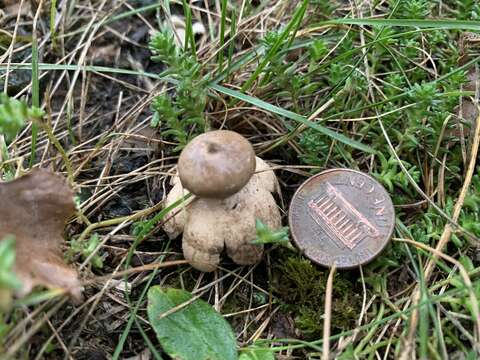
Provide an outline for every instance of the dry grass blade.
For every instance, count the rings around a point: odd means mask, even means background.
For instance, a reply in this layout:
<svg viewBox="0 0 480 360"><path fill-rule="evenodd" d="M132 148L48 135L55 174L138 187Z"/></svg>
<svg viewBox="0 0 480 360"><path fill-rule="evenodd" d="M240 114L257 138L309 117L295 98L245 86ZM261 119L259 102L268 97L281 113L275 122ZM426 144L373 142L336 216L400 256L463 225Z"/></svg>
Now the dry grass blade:
<svg viewBox="0 0 480 360"><path fill-rule="evenodd" d="M476 328L476 338L480 332L480 308L478 300L469 275L468 274L463 265L452 257L435 248L429 246L409 239L393 239L396 241L404 242L426 250L432 253L432 259L442 258L453 264L458 268L462 278L469 293L470 300L472 305L472 317L474 320ZM402 354L401 359L408 359L410 352L414 346L412 344L407 343L403 353ZM480 354L480 346L478 340L476 340L477 347L476 350L477 354ZM418 305L419 300L415 300L416 298L412 302L412 306ZM416 312L413 312L410 321L413 321L413 315Z"/></svg>
<svg viewBox="0 0 480 360"><path fill-rule="evenodd" d="M480 142L480 115L477 119L475 129L471 151L470 160L465 177L461 191L454 208L452 218L453 222L457 222L464 203L465 198L469 190L474 173ZM433 255L425 267L424 272L425 282L429 281L435 265L436 260L450 240L453 230L452 225L447 223L433 253ZM419 319L418 314L418 309L413 311L410 320L410 325L408 335L406 342L407 343L406 348L410 351L405 351L402 355L402 360L407 360L412 350ZM417 305L420 300L421 292L418 284L412 294L413 306ZM477 332L477 336L480 336L480 325Z"/></svg>
<svg viewBox="0 0 480 360"><path fill-rule="evenodd" d="M323 335L323 347L322 360L330 360L330 340L332 308L332 301L333 283L334 277L336 270L336 264L334 263L330 270L327 282L325 294L324 326Z"/></svg>

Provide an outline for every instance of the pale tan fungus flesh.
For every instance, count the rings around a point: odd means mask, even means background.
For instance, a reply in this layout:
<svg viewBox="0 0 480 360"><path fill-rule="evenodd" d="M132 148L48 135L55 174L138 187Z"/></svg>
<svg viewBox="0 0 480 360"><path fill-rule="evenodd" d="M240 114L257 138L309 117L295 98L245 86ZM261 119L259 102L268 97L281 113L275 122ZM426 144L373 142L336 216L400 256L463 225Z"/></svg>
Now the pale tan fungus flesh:
<svg viewBox="0 0 480 360"><path fill-rule="evenodd" d="M234 194L223 199L202 198L198 197L187 202L179 213L172 218L170 217L174 210L165 217L171 219L164 224L164 229L171 239L175 238L183 232L183 251L185 257L194 268L207 272L215 270L220 261L221 254L225 248L228 256L237 264L246 265L254 264L261 260L263 253L263 246L250 244L256 237L255 220L259 219L271 229L277 229L281 227L281 215L272 194L278 187L276 176L265 161L257 157L255 173L241 190ZM184 189L178 177L173 180L174 185L167 197L165 207L169 206L189 192Z"/></svg>

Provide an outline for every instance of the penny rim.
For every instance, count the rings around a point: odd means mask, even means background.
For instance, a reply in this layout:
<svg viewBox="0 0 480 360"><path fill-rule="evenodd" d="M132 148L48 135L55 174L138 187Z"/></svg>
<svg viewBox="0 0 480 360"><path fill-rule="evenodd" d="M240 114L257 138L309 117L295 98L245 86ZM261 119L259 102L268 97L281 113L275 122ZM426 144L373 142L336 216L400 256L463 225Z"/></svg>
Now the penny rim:
<svg viewBox="0 0 480 360"><path fill-rule="evenodd" d="M364 177L368 179L377 186L387 195L385 199L391 209L391 215L388 221L388 228L381 244L371 256L368 260L349 265L341 265L337 264L337 269L354 269L373 261L383 251L390 241L393 234L395 223L395 213L392 201L386 189L374 178L370 175L360 171L346 168L336 168L325 170L309 178L301 184L294 194L290 202L288 220L292 237L296 246L302 253L305 256L315 263L325 267L331 267L333 264L327 264L314 257L306 254L306 248L304 239L300 238L297 233L297 227L302 226L302 223L298 224L293 218L293 211L292 211L298 200L298 196L305 188L313 183L318 182L321 184L321 179L329 174L336 173L344 174L347 173L353 174Z"/></svg>

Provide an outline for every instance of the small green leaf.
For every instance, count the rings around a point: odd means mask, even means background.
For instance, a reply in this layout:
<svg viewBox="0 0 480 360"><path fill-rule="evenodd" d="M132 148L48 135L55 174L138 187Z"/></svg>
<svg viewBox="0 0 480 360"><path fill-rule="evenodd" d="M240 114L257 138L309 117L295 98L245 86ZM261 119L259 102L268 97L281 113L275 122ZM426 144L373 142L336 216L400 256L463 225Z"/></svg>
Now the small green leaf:
<svg viewBox="0 0 480 360"><path fill-rule="evenodd" d="M283 227L277 230L272 230L267 227L260 219L256 219L256 230L257 238L250 243L255 244L282 244L284 245L289 244L289 227Z"/></svg>
<svg viewBox="0 0 480 360"><path fill-rule="evenodd" d="M155 112L151 120L150 125L153 128L159 127L158 126L160 122L160 116L158 112Z"/></svg>
<svg viewBox="0 0 480 360"><path fill-rule="evenodd" d="M80 254L83 260L89 258L99 245L101 241L97 233L94 233L88 241L84 241L72 240L70 243L70 247L66 254L67 259L73 260L73 259L76 254ZM103 259L101 255L96 253L91 257L90 262L94 268L102 269L103 265Z"/></svg>
<svg viewBox="0 0 480 360"><path fill-rule="evenodd" d="M177 289L163 289L159 286L153 286L148 293L148 318L164 351L173 358L184 360L224 360L237 359L236 338L228 322L207 303L199 299L166 316L162 316L168 311L191 300L193 296L188 292Z"/></svg>

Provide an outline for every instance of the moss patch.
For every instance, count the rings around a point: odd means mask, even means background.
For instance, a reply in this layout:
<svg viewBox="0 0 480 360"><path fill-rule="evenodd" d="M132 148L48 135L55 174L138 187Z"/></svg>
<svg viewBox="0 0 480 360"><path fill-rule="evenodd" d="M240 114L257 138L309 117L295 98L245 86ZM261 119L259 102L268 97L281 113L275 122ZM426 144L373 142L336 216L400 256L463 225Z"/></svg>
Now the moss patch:
<svg viewBox="0 0 480 360"><path fill-rule="evenodd" d="M323 332L323 319L326 283L328 275L328 271L314 265L308 260L300 256L287 256L283 261L279 261L274 272L273 285L274 293L284 304L286 311L292 312L296 326L307 339L318 338ZM332 331L338 331L346 330L353 327L361 309L361 289L355 278L355 272L343 272L335 274L332 307Z"/></svg>

